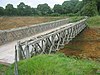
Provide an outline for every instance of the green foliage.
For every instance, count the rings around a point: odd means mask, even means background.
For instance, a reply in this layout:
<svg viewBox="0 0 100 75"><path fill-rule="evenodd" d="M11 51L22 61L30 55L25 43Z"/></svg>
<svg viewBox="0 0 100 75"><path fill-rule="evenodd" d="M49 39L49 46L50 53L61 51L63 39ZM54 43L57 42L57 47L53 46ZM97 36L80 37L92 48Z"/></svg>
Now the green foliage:
<svg viewBox="0 0 100 75"><path fill-rule="evenodd" d="M94 16L96 17L92 17L88 18L87 23L88 26L100 26L100 16Z"/></svg>
<svg viewBox="0 0 100 75"><path fill-rule="evenodd" d="M40 15L40 12L35 8L31 8L32 12L32 15Z"/></svg>
<svg viewBox="0 0 100 75"><path fill-rule="evenodd" d="M85 17L81 16L73 16L75 17L70 17L69 20L71 23L74 22L76 22L83 19Z"/></svg>
<svg viewBox="0 0 100 75"><path fill-rule="evenodd" d="M32 10L30 6L26 5L25 8L25 12L24 10L25 14L26 15L31 16L32 14Z"/></svg>
<svg viewBox="0 0 100 75"><path fill-rule="evenodd" d="M64 1L62 5L62 6L64 10L64 12L65 14L70 13L75 13L75 7L79 1L80 0L72 0L68 1Z"/></svg>
<svg viewBox="0 0 100 75"><path fill-rule="evenodd" d="M39 10L42 16L43 15L47 15L52 13L52 11L50 7L49 8L48 4L44 3L46 4L40 4L37 6L37 10Z"/></svg>
<svg viewBox="0 0 100 75"><path fill-rule="evenodd" d="M60 16L60 14L58 13L54 13L50 14L50 16Z"/></svg>
<svg viewBox="0 0 100 75"><path fill-rule="evenodd" d="M76 5L74 9L74 13L78 13L79 15L79 11L83 8L83 2L81 1L79 1Z"/></svg>
<svg viewBox="0 0 100 75"><path fill-rule="evenodd" d="M23 16L24 16L25 12L24 13L25 9L25 5L22 1L17 7L18 15Z"/></svg>
<svg viewBox="0 0 100 75"><path fill-rule="evenodd" d="M84 59L83 61L83 59L79 59L71 57L67 57L63 54L58 53L58 54L45 55L41 55L35 56L33 58L26 60L21 61L18 63L19 67L17 68L19 68L18 72L19 70L19 75L96 75L96 73L95 69L98 70L96 69L100 69L100 63L89 60ZM7 71L6 75L10 75L9 72L13 73L12 74L12 75L14 74L13 70L14 72L14 66L13 64L11 69Z"/></svg>
<svg viewBox="0 0 100 75"><path fill-rule="evenodd" d="M100 0L98 0L97 3L97 9L99 13L100 16Z"/></svg>
<svg viewBox="0 0 100 75"><path fill-rule="evenodd" d="M0 75L5 75L6 69L7 71L8 66L7 66L0 64Z"/></svg>
<svg viewBox="0 0 100 75"><path fill-rule="evenodd" d="M71 16L69 17L76 16L76 14L72 13L68 13L70 14L66 14L66 16Z"/></svg>
<svg viewBox="0 0 100 75"><path fill-rule="evenodd" d="M4 14L4 8L2 7L0 7L0 16L3 16Z"/></svg>
<svg viewBox="0 0 100 75"><path fill-rule="evenodd" d="M7 16L11 16L15 15L15 10L12 4L7 4L6 8L5 9L5 13Z"/></svg>
<svg viewBox="0 0 100 75"><path fill-rule="evenodd" d="M87 3L82 9L80 13L82 14L80 15L90 16L94 16L98 14L97 9L97 7L95 1L91 1Z"/></svg>
<svg viewBox="0 0 100 75"><path fill-rule="evenodd" d="M62 5L56 4L55 4L53 9L54 13L57 13L62 14L63 12L63 10Z"/></svg>
<svg viewBox="0 0 100 75"><path fill-rule="evenodd" d="M30 6L26 5L22 2L17 6L18 15L20 16L24 16L27 15L28 16L32 15L32 8Z"/></svg>

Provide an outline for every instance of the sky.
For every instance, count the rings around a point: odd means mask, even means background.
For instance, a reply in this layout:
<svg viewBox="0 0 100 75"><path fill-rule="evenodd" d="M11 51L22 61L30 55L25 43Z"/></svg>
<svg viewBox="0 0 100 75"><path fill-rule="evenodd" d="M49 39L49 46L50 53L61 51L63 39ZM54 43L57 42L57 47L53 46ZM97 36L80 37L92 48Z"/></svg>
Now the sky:
<svg viewBox="0 0 100 75"><path fill-rule="evenodd" d="M65 1L67 0L0 0L0 6L4 7L8 4L13 4L14 7L18 7L17 6L20 2L24 2L25 4L30 6L34 8L36 8L38 4L42 4L47 3L52 9L54 5L57 4L61 4Z"/></svg>

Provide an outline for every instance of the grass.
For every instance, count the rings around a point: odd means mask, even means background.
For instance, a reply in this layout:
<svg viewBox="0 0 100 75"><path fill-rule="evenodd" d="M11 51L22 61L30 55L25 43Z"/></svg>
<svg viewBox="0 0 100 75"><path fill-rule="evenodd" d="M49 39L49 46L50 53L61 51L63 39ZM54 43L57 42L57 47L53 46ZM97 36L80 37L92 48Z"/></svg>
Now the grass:
<svg viewBox="0 0 100 75"><path fill-rule="evenodd" d="M87 25L90 26L100 26L100 16L95 16L93 17L89 17L87 21Z"/></svg>
<svg viewBox="0 0 100 75"><path fill-rule="evenodd" d="M87 25L90 26L100 26L100 16L95 16L93 17L89 17L87 20ZM70 22L75 22L80 20L84 18L83 16L73 16L75 17L70 17Z"/></svg>
<svg viewBox="0 0 100 75"><path fill-rule="evenodd" d="M19 66L18 65L19 71L19 75L99 75L100 73L96 73L96 72L99 68L100 71L100 63L92 61L93 60L88 60L84 59L86 60L74 58L72 57L68 57L63 54L59 54L59 53L57 54L46 55L42 55L34 56L34 57L27 60L20 61L18 64ZM6 75L10 75L12 74L9 74L9 72L13 74L12 75L13 75L14 71L14 69L13 71L14 67L12 64L12 68L9 69L6 74Z"/></svg>
<svg viewBox="0 0 100 75"><path fill-rule="evenodd" d="M70 24L72 22L76 22L84 18L83 16L75 16L73 17L69 17L70 19L69 18Z"/></svg>
<svg viewBox="0 0 100 75"><path fill-rule="evenodd" d="M4 74L8 67L2 64L0 64L0 75L4 75Z"/></svg>

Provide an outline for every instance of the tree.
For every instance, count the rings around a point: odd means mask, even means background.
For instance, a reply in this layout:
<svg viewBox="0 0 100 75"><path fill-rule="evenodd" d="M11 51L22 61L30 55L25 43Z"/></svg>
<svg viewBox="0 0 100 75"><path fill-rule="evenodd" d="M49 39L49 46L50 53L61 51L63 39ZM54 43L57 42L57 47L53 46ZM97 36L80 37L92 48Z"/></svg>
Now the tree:
<svg viewBox="0 0 100 75"><path fill-rule="evenodd" d="M70 1L64 1L62 5L62 6L64 10L64 14L71 13L72 12L71 8L71 4Z"/></svg>
<svg viewBox="0 0 100 75"><path fill-rule="evenodd" d="M80 11L83 7L83 2L81 1L79 1L76 5L74 9L74 13L78 13L78 15Z"/></svg>
<svg viewBox="0 0 100 75"><path fill-rule="evenodd" d="M19 12L17 12L19 16L24 16L25 14L25 5L22 1L18 6L17 4L17 11Z"/></svg>
<svg viewBox="0 0 100 75"><path fill-rule="evenodd" d="M24 9L25 15L30 16L32 15L32 8L30 6L26 5L25 6L25 11Z"/></svg>
<svg viewBox="0 0 100 75"><path fill-rule="evenodd" d="M57 13L62 14L63 13L63 9L61 5L57 4L55 4L53 9L54 13Z"/></svg>
<svg viewBox="0 0 100 75"><path fill-rule="evenodd" d="M32 12L32 15L40 15L40 11L38 10L36 9L38 8L31 8Z"/></svg>
<svg viewBox="0 0 100 75"><path fill-rule="evenodd" d="M97 1L98 0L83 0L83 5L84 3L82 10L80 12L81 15L92 16L98 15L98 11L99 11L97 4L98 6Z"/></svg>
<svg viewBox="0 0 100 75"><path fill-rule="evenodd" d="M15 10L12 4L7 4L6 9L5 7L5 12L7 16L11 16L15 15L16 12L14 12Z"/></svg>
<svg viewBox="0 0 100 75"><path fill-rule="evenodd" d="M83 3L86 4L90 2L92 0L83 0Z"/></svg>
<svg viewBox="0 0 100 75"><path fill-rule="evenodd" d="M46 4L40 4L37 6L37 10L39 10L42 16L43 15L47 15L52 13L52 11L50 7L49 8L48 4L44 3Z"/></svg>
<svg viewBox="0 0 100 75"><path fill-rule="evenodd" d="M66 14L71 13L75 13L75 7L79 1L80 0L72 0L68 1L64 1L62 5L62 6L64 10L65 15Z"/></svg>
<svg viewBox="0 0 100 75"><path fill-rule="evenodd" d="M0 7L0 16L3 16L4 14L4 8L2 7Z"/></svg>
<svg viewBox="0 0 100 75"><path fill-rule="evenodd" d="M22 2L17 6L18 15L21 16L28 16L32 15L32 8L30 6L26 5Z"/></svg>
<svg viewBox="0 0 100 75"><path fill-rule="evenodd" d="M97 9L100 15L100 0L97 0Z"/></svg>
<svg viewBox="0 0 100 75"><path fill-rule="evenodd" d="M81 15L92 16L94 16L98 14L97 9L96 2L94 1L88 1L84 6L81 11Z"/></svg>

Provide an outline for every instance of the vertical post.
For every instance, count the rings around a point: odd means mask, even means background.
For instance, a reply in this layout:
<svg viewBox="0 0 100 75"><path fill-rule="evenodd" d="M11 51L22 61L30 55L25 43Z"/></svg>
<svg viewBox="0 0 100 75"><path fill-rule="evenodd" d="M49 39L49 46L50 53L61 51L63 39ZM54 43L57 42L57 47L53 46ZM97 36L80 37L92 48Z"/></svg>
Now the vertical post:
<svg viewBox="0 0 100 75"><path fill-rule="evenodd" d="M75 30L76 26L77 25L73 26L73 37L72 35L73 39L75 37L76 29Z"/></svg>
<svg viewBox="0 0 100 75"><path fill-rule="evenodd" d="M42 55L43 53L46 54L45 50L46 48L45 44L45 40L43 38L42 43L42 48L43 50Z"/></svg>
<svg viewBox="0 0 100 75"><path fill-rule="evenodd" d="M25 50L26 52L26 59L30 58L29 47L28 42L26 42Z"/></svg>
<svg viewBox="0 0 100 75"><path fill-rule="evenodd" d="M63 39L62 46L64 46L66 37L66 30L64 30L63 33L64 35Z"/></svg>
<svg viewBox="0 0 100 75"><path fill-rule="evenodd" d="M77 25L75 25L75 35L74 38L77 34Z"/></svg>
<svg viewBox="0 0 100 75"><path fill-rule="evenodd" d="M67 35L65 36L67 36L66 40L66 44L70 43L69 42L70 32L68 27L67 31Z"/></svg>
<svg viewBox="0 0 100 75"><path fill-rule="evenodd" d="M59 40L58 41L56 50L59 50L61 39L61 33L62 32L58 33Z"/></svg>
<svg viewBox="0 0 100 75"><path fill-rule="evenodd" d="M69 30L69 36L68 41L71 41L72 40L71 35L72 37L72 27L70 27Z"/></svg>
<svg viewBox="0 0 100 75"><path fill-rule="evenodd" d="M71 34L70 41L73 39L74 27L73 25L71 28Z"/></svg>
<svg viewBox="0 0 100 75"><path fill-rule="evenodd" d="M23 58L23 54L22 53L23 49L21 45L20 44L20 40L17 44L18 48L18 52L19 60L22 60Z"/></svg>
<svg viewBox="0 0 100 75"><path fill-rule="evenodd" d="M80 27L78 23L78 33L76 34L79 34Z"/></svg>
<svg viewBox="0 0 100 75"><path fill-rule="evenodd" d="M18 62L17 57L17 50L15 45L15 67L14 72L15 70L15 75L18 75L18 67L17 60Z"/></svg>
<svg viewBox="0 0 100 75"><path fill-rule="evenodd" d="M49 51L49 44L48 37L46 37L46 46L45 44L46 48L46 52L48 55Z"/></svg>
<svg viewBox="0 0 100 75"><path fill-rule="evenodd" d="M49 50L49 53L50 55L53 50L54 45L55 41L55 37L56 37L54 33L51 37L53 38L51 38L52 42L51 40L52 43Z"/></svg>

